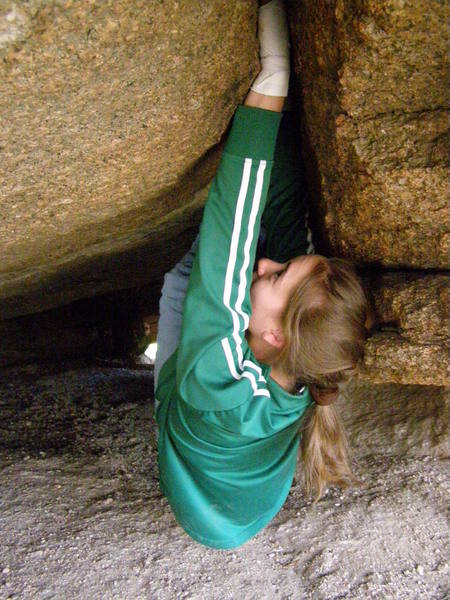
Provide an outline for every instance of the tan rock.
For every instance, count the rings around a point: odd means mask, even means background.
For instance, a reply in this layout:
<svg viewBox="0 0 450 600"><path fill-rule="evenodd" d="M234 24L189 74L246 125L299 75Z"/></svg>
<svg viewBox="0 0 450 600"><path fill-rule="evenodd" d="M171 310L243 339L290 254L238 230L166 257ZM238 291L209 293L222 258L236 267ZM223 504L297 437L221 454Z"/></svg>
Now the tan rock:
<svg viewBox="0 0 450 600"><path fill-rule="evenodd" d="M373 277L369 283L378 331L366 342L365 370L362 377L376 383L392 382L408 384L412 382L423 385L448 385L448 300L449 278L444 275L426 275L399 273L387 273L377 277Z"/></svg>
<svg viewBox="0 0 450 600"><path fill-rule="evenodd" d="M443 387L405 385L401 386L389 384L381 385L370 385L364 382L355 381L350 383L339 402L338 409L343 418L352 448L359 459L372 455L393 456L436 456L444 458L448 456L448 419L449 397L448 390Z"/></svg>
<svg viewBox="0 0 450 600"><path fill-rule="evenodd" d="M446 136L448 125L446 86L446 32L447 6L437 0L418 2L411 0L371 0L357 4L343 0L333 2L306 0L300 3L290 3L296 70L300 78L303 101L302 116L306 137L309 177L316 207L316 226L323 231L324 244L331 253L349 257L360 262L377 262L384 266L436 268L448 267Z"/></svg>
<svg viewBox="0 0 450 600"><path fill-rule="evenodd" d="M149 3L139 0L102 3L42 0L19 3L5 0L0 5L0 110L2 117L0 231L0 319L32 313L110 291L143 286L124 300L131 322L136 316L156 313L162 274L183 254L195 235L208 186L217 166L220 150L218 143L257 69L256 2L229 3L219 0L206 3ZM289 3L296 71L302 92L303 141L319 251L345 256L373 268L440 269L448 264L448 244L446 194L446 132L448 128L445 80L446 8L437 0L421 4L410 0L369 0L362 2L307 0ZM443 385L446 381L446 283L440 275L398 274L370 279L379 328L367 343L365 377L373 381ZM4 323L3 333L11 342L0 355L7 363L41 355L75 308L22 321ZM75 336L74 351L83 352L97 323L76 318L66 326L67 337ZM50 332L18 344L30 328ZM149 302L133 298L148 293Z"/></svg>
<svg viewBox="0 0 450 600"><path fill-rule="evenodd" d="M323 252L347 257L374 272L391 267L406 269L442 269L448 266L447 153L446 31L447 7L439 1L387 0L356 3L340 0L333 2L306 0L289 4L296 72L299 78L302 103L303 145L311 197L311 206L320 248ZM445 337L448 330L445 280L438 276L398 274L370 280L379 328L366 345L365 377L373 381L443 385L447 382L448 347Z"/></svg>
<svg viewBox="0 0 450 600"><path fill-rule="evenodd" d="M185 211L180 231L184 230L196 205L195 194L210 181L217 158L207 156L200 169L198 165L210 148L220 141L237 104L241 101L258 69L256 30L256 3L248 0L233 4L222 0L182 3L171 0L150 3L142 0L108 2L35 0L25 3L3 1L0 5L0 108L2 119L0 177L2 181L0 204L0 297L6 300L0 307L1 318L55 306L80 297L141 283L145 276L160 277L169 262L162 240L170 240L170 231L180 219L179 210ZM143 274L119 268L122 254L143 246L153 258L151 268L145 265Z"/></svg>

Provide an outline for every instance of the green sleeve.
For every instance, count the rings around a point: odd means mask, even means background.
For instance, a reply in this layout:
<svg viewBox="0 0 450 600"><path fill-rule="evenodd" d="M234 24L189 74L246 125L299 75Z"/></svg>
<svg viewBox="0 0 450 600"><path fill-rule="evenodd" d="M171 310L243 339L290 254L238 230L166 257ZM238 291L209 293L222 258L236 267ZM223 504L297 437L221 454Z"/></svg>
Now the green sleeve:
<svg viewBox="0 0 450 600"><path fill-rule="evenodd" d="M245 339L251 311L249 294L262 213L266 203L281 113L240 106L236 113L217 173L210 189L200 230L199 248L194 263L184 307L182 331L176 366L178 394L187 402L199 410L221 410L234 408L254 396L270 396L264 376Z"/></svg>
<svg viewBox="0 0 450 600"><path fill-rule="evenodd" d="M264 255L273 260L283 263L299 255L309 254L314 251L311 235L307 222L307 196L302 159L299 144L300 134L291 113L284 113L279 132L275 153L268 199L262 219L262 224L266 233L266 241L264 251Z"/></svg>

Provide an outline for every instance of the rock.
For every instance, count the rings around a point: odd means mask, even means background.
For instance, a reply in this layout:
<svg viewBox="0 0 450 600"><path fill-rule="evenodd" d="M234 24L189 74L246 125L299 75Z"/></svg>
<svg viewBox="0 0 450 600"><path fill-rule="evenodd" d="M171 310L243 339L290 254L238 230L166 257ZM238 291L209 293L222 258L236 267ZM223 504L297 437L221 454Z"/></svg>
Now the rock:
<svg viewBox="0 0 450 600"><path fill-rule="evenodd" d="M367 280L378 329L366 343L365 362L363 376L375 383L391 382L396 383L414 383L424 385L447 385L448 332L449 328L448 315L448 276L441 275L395 272L373 276Z"/></svg>
<svg viewBox="0 0 450 600"><path fill-rule="evenodd" d="M323 245L331 253L350 258L360 263L377 263L384 267L446 268L448 263L446 136L448 125L446 75L446 5L438 0L423 2L388 0L353 3L343 1L308 0L290 4L291 22L294 42L295 69L300 80L303 107L302 118L305 135L305 153L316 212L316 228L323 233Z"/></svg>
<svg viewBox="0 0 450 600"><path fill-rule="evenodd" d="M204 191L216 168L219 153L209 152L220 141L236 107L242 99L258 69L256 29L256 3L250 0L234 3L218 0L206 3L180 3L175 0L148 3L142 0L109 2L34 0L26 3L2 2L0 12L0 111L2 115L0 226L1 267L0 274L0 319L40 311L81 298L157 280L191 240L180 238L181 233L196 223L205 197Z"/></svg>
<svg viewBox="0 0 450 600"><path fill-rule="evenodd" d="M234 4L220 0L182 5L174 0L101 3L46 0L32 0L26 3L3 2L0 18L0 105L5 125L0 145L2 177L0 212L0 244L3 259L0 268L0 366L55 356L129 355L137 353L139 320L149 315L155 323L162 276L186 251L196 234L208 188L220 158L220 142L233 113L257 71L256 1L246 0ZM447 357L445 306L445 281L439 270L447 267L446 191L446 132L448 128L445 77L446 12L443 3L390 0L358 2L309 0L288 3L296 81L301 97L299 107L315 237L319 252L348 257L371 273L395 268L397 273L369 278L378 327L367 343L364 377L373 381L445 385Z"/></svg>
<svg viewBox="0 0 450 600"><path fill-rule="evenodd" d="M407 269L446 269L448 262L446 136L448 125L446 90L446 6L437 0L425 3L391 0L356 3L308 1L289 4L295 66L302 98L301 120L303 128L303 145L318 247L325 253L349 258L374 272L393 267ZM430 275L407 282L408 276L399 274L371 282L379 330L367 343L366 374L372 381L444 385L446 381L447 348L444 337L447 328L443 277Z"/></svg>
<svg viewBox="0 0 450 600"><path fill-rule="evenodd" d="M338 404L338 411L342 416L352 449L359 458L381 454L385 456L431 456L446 458L448 451L448 425L449 393L444 387L387 384L377 385L355 380L348 385Z"/></svg>

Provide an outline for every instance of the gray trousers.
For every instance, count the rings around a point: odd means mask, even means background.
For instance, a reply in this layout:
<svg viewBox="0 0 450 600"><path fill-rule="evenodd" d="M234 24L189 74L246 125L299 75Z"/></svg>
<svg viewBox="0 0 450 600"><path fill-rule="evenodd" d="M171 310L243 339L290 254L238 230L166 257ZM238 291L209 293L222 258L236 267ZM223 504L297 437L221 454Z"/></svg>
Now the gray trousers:
<svg viewBox="0 0 450 600"><path fill-rule="evenodd" d="M172 270L165 274L164 279L159 306L159 315L157 339L157 350L154 369L154 384L156 389L160 370L166 361L178 347L181 333L182 318L184 301L188 286L189 278L199 242L199 236L198 234L190 249L177 265Z"/></svg>

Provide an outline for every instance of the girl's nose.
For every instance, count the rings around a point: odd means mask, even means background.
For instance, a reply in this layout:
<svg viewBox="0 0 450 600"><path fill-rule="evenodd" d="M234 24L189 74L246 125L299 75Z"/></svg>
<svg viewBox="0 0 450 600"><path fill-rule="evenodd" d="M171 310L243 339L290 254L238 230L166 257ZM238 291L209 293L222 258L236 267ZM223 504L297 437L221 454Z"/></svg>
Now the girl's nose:
<svg viewBox="0 0 450 600"><path fill-rule="evenodd" d="M257 275L260 277L267 274L270 274L280 269L283 265L267 258L263 258L258 261Z"/></svg>

